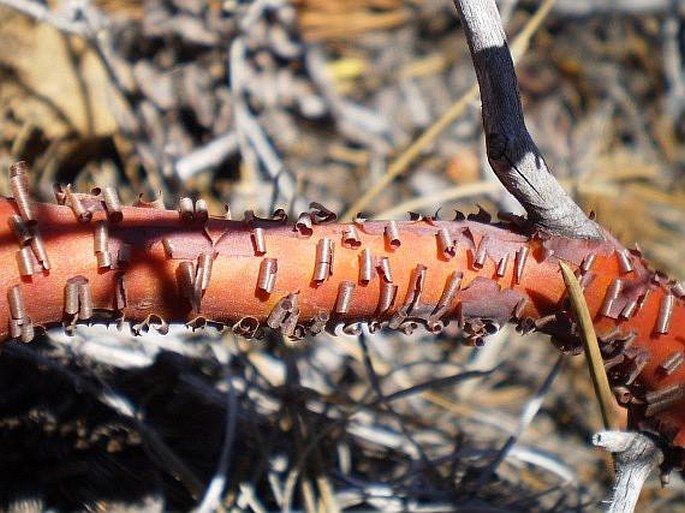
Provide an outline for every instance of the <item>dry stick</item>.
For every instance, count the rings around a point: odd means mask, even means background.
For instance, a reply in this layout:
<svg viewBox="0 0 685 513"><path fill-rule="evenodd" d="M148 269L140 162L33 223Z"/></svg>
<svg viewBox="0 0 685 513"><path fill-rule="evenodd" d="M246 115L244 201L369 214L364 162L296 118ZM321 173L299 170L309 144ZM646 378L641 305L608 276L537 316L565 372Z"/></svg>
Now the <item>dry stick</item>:
<svg viewBox="0 0 685 513"><path fill-rule="evenodd" d="M655 442L645 434L635 432L605 431L596 434L593 438L594 445L604 448L613 454L616 468L616 477L612 491L608 499L603 502L603 510L607 513L632 513L634 509L645 481L653 470L663 461L663 454Z"/></svg>
<svg viewBox="0 0 685 513"><path fill-rule="evenodd" d="M529 220L537 228L547 232L574 238L601 238L597 226L589 219L550 173L542 155L532 139L525 125L516 75L497 7L494 0L455 0L456 5L465 31L481 93L483 124L489 163L502 183L519 201L528 213Z"/></svg>
<svg viewBox="0 0 685 513"><path fill-rule="evenodd" d="M238 400L232 380L229 362L224 365L224 371L227 375L225 381L228 388L226 400L226 424L223 442L216 471L205 491L202 501L196 509L194 513L210 513L218 510L226 483L230 479L228 473L233 452L236 435L237 422Z"/></svg>
<svg viewBox="0 0 685 513"><path fill-rule="evenodd" d="M481 473L478 479L476 488L480 489L485 486L491 481L493 475L501 463L509 454L524 432L534 419L541 407L554 380L561 370L564 360L563 355L560 355L543 382L534 395L526 404L521 414L517 427L497 453L495 457Z"/></svg>
<svg viewBox="0 0 685 513"><path fill-rule="evenodd" d="M435 139L451 125L477 97L478 93L477 83L475 84L465 93L432 125L391 163L386 173L363 194L347 211L341 218L347 221L352 220L357 213L367 208L378 194L385 190L390 183L400 174L406 170ZM527 49L529 40L550 11L555 0L546 0L527 24L524 29L515 40L512 47L516 58L524 54Z"/></svg>
<svg viewBox="0 0 685 513"><path fill-rule="evenodd" d="M28 0L0 0L0 5L4 5L30 16L40 22L44 22L62 32L69 34L86 37L88 30L87 23L67 16L54 14L47 6Z"/></svg>

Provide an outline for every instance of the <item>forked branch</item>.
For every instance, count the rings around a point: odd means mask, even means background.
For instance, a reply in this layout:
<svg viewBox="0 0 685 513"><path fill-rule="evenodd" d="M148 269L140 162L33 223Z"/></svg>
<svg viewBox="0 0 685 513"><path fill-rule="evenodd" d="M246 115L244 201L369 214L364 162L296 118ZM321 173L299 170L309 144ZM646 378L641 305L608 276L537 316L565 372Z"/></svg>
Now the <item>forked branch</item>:
<svg viewBox="0 0 685 513"><path fill-rule="evenodd" d="M516 197L525 209L533 226L548 233L576 238L601 238L596 224L588 218L561 186L550 172L544 159L526 128L515 70L498 11L494 0L454 0L462 22L470 50L481 94L483 123L489 163L507 190Z"/></svg>

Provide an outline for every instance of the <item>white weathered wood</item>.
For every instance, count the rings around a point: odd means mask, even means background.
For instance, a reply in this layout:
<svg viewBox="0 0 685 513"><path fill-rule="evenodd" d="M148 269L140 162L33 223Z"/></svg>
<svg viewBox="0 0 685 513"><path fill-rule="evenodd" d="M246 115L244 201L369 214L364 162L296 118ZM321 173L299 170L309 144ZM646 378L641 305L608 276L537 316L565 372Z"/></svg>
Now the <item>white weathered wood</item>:
<svg viewBox="0 0 685 513"><path fill-rule="evenodd" d="M663 453L650 437L638 432L604 431L594 435L593 440L594 445L604 448L613 454L616 470L616 474L613 488L607 500L603 501L603 510L607 513L633 513L642 488L644 483L651 473L663 460Z"/></svg>
<svg viewBox="0 0 685 513"><path fill-rule="evenodd" d="M517 79L499 14L494 0L455 0L469 46L481 94L483 124L485 133L488 160L501 182L519 201L525 209L533 226L545 232L576 238L597 238L602 237L595 223L589 219L550 173L543 157L531 137L525 125Z"/></svg>

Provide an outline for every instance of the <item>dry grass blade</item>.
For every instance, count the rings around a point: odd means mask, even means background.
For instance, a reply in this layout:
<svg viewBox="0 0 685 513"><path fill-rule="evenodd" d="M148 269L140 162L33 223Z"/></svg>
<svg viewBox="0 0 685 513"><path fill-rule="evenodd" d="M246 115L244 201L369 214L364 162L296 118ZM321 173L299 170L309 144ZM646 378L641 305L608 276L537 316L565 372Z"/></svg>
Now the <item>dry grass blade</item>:
<svg viewBox="0 0 685 513"><path fill-rule="evenodd" d="M572 308L579 325L581 338L583 342L589 369L596 395L599 401L602 416L605 429L612 430L617 429L613 405L613 398L603 363L596 335L587 305L578 281L570 267L564 262L559 263Z"/></svg>

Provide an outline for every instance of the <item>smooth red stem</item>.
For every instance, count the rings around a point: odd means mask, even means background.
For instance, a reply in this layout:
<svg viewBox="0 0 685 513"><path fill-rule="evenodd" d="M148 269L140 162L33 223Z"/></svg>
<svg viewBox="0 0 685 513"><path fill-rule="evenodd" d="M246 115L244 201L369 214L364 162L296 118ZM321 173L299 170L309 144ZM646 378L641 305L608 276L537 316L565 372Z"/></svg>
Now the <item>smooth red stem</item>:
<svg viewBox="0 0 685 513"><path fill-rule="evenodd" d="M649 270L640 255L624 248L607 233L601 242L530 234L513 223L492 224L481 216L452 221L425 219L415 221L308 224L253 218L237 221L149 208L123 207L121 221L107 212L100 200L89 202L90 222L79 222L70 205L32 204L37 229L31 228L34 240L41 240L50 264L43 265L29 238L19 239L9 219L22 216L14 199L0 199L0 216L8 221L0 226L0 281L9 294L0 306L0 340L15 335L28 340L27 327L125 319L139 330L168 323L210 323L229 327L246 336L257 336L267 326L294 338L341 324L354 331L358 322L410 331L422 325L434 331L455 320L475 344L505 322L515 321L522 330L537 329L552 334L560 348L574 352L580 348L558 264L560 259L574 265L585 287L585 296L599 336L611 379L630 409L631 425L658 431L679 448L685 446L685 368L677 360L685 349L685 304L680 286ZM12 313L12 295L19 295L23 311ZM85 286L87 294L68 297L71 292ZM107 252L109 260L96 252Z"/></svg>

